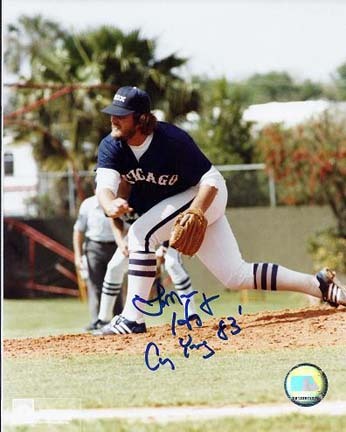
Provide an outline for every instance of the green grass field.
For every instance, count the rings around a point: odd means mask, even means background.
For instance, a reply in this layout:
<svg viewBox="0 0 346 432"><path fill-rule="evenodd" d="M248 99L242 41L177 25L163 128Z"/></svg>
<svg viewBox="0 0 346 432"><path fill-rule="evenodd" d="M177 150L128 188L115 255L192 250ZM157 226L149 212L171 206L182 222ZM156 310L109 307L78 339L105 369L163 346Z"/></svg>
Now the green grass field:
<svg viewBox="0 0 346 432"><path fill-rule="evenodd" d="M19 428L9 427L4 430L7 432L94 432L198 432L215 432L219 431L226 432L244 431L249 432L275 432L279 431L288 432L341 432L345 430L346 416L340 416L336 418L329 417L305 416L299 415L293 415L267 418L232 418L203 421L185 422L162 424L132 422L128 422L116 420L103 420L87 422L74 421L67 425L52 425L24 426Z"/></svg>
<svg viewBox="0 0 346 432"><path fill-rule="evenodd" d="M6 398L49 398L53 400L58 398L77 399L83 408L99 408L149 406L207 405L216 406L234 404L283 403L287 401L283 385L285 376L290 368L297 363L307 361L317 364L325 371L330 380L329 400L346 400L346 379L345 350L338 348L326 348L317 350L289 350L281 352L258 352L218 354L205 361L198 352L187 359L178 355L170 356L176 367L175 372L165 367L154 373L144 365L144 356L108 355L79 355L62 358L22 359L6 359L4 371Z"/></svg>
<svg viewBox="0 0 346 432"><path fill-rule="evenodd" d="M27 398L45 403L48 408L114 408L164 406L219 406L236 404L289 403L284 391L284 378L291 367L298 363L309 362L319 365L325 372L330 383L326 401L346 401L346 349L339 347L285 350L265 352L257 351L254 339L254 349L248 352L218 353L205 361L197 351L188 359L178 355L171 356L176 366L175 372L162 367L156 372L149 371L144 364L144 356L119 354L109 355L76 355L56 357L31 357L5 358L3 364L4 408L10 408L12 399ZM202 423L198 421L163 425L146 424L138 422L101 420L81 424L77 422L66 425L49 425L49 429L39 429L44 426L9 428L5 430L94 431L231 431L235 430L252 431L345 431L346 413L344 417L331 417L325 416L313 417L294 415L283 417L263 419L259 418L239 418L212 420ZM77 300L6 300L4 304L4 337L9 338L80 332L88 319L87 306ZM293 294L248 293L246 298L244 294L222 293L222 299L215 308L215 315L224 315L241 303L246 313L287 308L293 304L297 307L307 305L307 298ZM166 322L169 317L163 316L160 321ZM158 324L158 320L152 320L151 324Z"/></svg>

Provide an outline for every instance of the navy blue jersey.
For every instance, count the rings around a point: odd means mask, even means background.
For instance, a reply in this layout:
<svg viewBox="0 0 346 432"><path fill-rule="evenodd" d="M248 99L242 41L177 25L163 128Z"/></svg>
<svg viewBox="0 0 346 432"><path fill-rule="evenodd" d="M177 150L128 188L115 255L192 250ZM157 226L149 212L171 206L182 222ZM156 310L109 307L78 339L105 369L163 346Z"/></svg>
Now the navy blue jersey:
<svg viewBox="0 0 346 432"><path fill-rule="evenodd" d="M196 185L204 174L211 168L211 163L201 151L190 136L178 127L164 122L158 122L149 147L138 161L129 146L123 141L113 138L110 134L101 141L98 153L98 168L109 168L118 171L124 179L132 185L130 203L139 215L145 212L161 201L186 190L190 187Z"/></svg>

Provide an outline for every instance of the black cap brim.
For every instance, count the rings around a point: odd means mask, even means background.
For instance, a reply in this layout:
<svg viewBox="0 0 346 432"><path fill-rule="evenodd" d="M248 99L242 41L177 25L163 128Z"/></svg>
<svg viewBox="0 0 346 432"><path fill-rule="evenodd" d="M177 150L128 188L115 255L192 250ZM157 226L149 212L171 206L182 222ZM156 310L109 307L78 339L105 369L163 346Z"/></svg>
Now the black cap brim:
<svg viewBox="0 0 346 432"><path fill-rule="evenodd" d="M112 104L101 110L101 112L111 115L118 116L126 116L134 112L133 110L129 110L125 108L123 108L113 104Z"/></svg>

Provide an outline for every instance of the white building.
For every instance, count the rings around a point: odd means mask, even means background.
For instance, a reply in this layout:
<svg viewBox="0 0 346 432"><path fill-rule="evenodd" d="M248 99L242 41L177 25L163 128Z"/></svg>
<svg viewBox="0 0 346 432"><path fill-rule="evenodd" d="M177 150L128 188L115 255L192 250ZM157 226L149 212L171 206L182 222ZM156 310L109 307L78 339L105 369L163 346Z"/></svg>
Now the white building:
<svg viewBox="0 0 346 432"><path fill-rule="evenodd" d="M304 101L282 102L273 102L262 104L257 104L249 106L244 112L243 115L244 120L255 122L257 128L260 128L271 123L281 123L288 127L291 127L310 120L317 118L325 112L335 112L335 116L338 113L346 113L346 102L335 102L323 100L317 100L315 101Z"/></svg>
<svg viewBox="0 0 346 432"><path fill-rule="evenodd" d="M33 155L32 146L28 143L18 144L14 144L11 137L4 137L3 142L3 211L5 217L12 216L34 216L33 206L29 205L28 200L36 196L38 192L38 168Z"/></svg>

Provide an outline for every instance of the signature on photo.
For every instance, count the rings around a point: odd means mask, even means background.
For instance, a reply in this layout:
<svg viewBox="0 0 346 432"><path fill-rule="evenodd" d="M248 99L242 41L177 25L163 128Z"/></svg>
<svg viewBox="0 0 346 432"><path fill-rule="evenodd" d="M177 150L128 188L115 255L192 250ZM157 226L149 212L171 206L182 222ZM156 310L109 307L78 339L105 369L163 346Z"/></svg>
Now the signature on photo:
<svg viewBox="0 0 346 432"><path fill-rule="evenodd" d="M177 312L173 311L171 321L171 329L172 337L177 337L176 331L177 327L185 327L191 333L193 329L191 318L187 315L190 301L198 292L194 291L186 295L179 297L175 291L171 291L167 293L163 286L159 286L158 295L154 299L146 300L137 295L132 300L134 306L144 314L153 317L161 316L165 308L169 308L172 305L178 303L184 307L184 317L178 320ZM174 362L169 357L162 355L158 346L153 340L147 344L144 355L145 364L148 369L152 371L156 371L162 366L166 366L173 370L176 368ZM184 337L179 337L177 340L185 358L189 358L192 350L199 350L203 353L202 358L207 359L211 358L215 353L215 351L206 340L196 342L191 334L189 333ZM220 339L226 341L231 337L235 336L241 332L241 328L233 316L228 316L225 321L223 318L219 321L216 332L216 336ZM199 305L199 309L206 314L212 316L214 315L211 305L211 303L219 299L221 295L215 295L207 297L205 293L202 293L202 301ZM197 328L203 325L202 317L196 313L193 322ZM242 306L238 305L238 314L242 316ZM181 298L185 300L184 305Z"/></svg>

